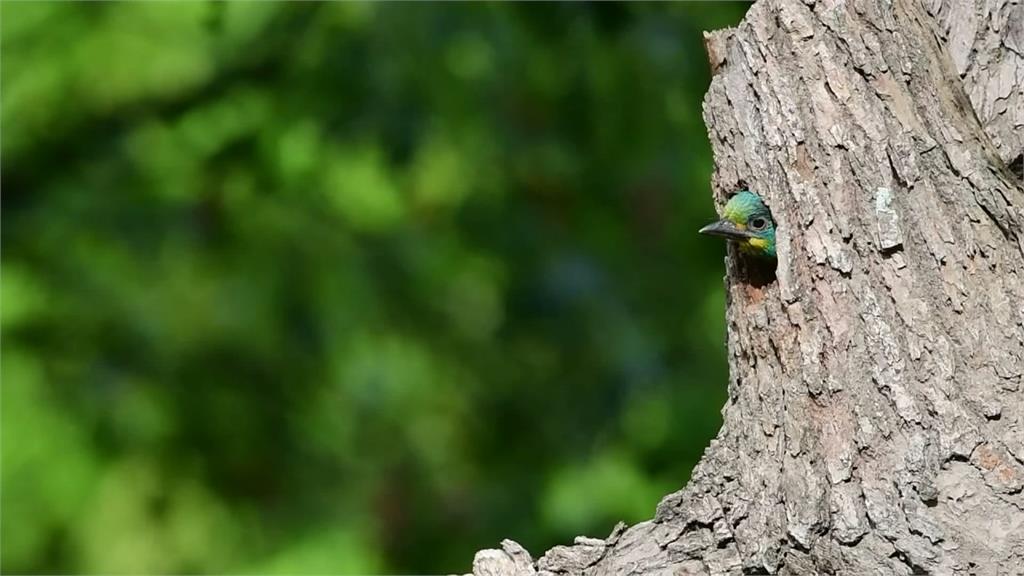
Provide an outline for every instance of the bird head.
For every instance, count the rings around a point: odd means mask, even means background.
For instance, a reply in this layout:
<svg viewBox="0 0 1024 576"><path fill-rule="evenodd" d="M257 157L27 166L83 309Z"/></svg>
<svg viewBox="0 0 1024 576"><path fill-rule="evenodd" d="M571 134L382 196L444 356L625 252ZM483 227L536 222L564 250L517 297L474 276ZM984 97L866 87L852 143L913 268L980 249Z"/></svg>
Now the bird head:
<svg viewBox="0 0 1024 576"><path fill-rule="evenodd" d="M722 211L722 219L700 229L699 233L723 237L736 242L742 252L771 258L776 258L775 225L770 212L761 199L753 192L745 190L739 192L729 199Z"/></svg>

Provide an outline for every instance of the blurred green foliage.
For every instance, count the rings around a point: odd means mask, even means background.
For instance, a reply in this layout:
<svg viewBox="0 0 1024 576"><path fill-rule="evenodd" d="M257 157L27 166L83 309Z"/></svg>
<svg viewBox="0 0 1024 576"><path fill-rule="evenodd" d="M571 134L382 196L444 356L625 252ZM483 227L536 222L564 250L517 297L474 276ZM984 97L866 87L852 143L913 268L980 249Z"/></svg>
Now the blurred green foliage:
<svg viewBox="0 0 1024 576"><path fill-rule="evenodd" d="M510 536L538 553L577 534L606 535L616 522L650 518L660 496L681 486L718 425L725 385L721 244L694 234L713 214L708 185L712 162L699 110L709 77L700 32L736 23L747 6L741 3L573 4L163 3L26 3L2 5L3 248L2 563L3 572L437 573L467 571L474 551Z"/></svg>

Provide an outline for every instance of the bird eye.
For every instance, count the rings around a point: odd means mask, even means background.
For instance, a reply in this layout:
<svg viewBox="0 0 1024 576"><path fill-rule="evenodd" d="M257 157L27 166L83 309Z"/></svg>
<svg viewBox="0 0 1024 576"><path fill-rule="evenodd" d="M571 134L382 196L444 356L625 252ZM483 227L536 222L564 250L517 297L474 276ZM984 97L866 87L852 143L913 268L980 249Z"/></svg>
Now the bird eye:
<svg viewBox="0 0 1024 576"><path fill-rule="evenodd" d="M763 229L766 225L766 220L761 217L757 217L752 219L749 223L750 227L755 230L759 230Z"/></svg>

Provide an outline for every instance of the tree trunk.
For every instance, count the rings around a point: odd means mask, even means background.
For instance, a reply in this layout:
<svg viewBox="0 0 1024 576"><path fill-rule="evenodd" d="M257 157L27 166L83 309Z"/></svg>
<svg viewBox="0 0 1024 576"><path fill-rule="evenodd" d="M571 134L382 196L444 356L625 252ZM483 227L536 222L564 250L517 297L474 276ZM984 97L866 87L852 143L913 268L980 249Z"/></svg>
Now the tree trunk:
<svg viewBox="0 0 1024 576"><path fill-rule="evenodd" d="M703 109L717 165L714 182L720 202L731 191L746 185L766 199L780 228L776 277L761 283L735 250L727 258L729 389L723 426L683 490L663 498L652 521L617 529L605 540L578 538L575 545L556 547L535 562L514 541L476 555L476 576L545 572L575 574L835 573L840 574L1020 574L1024 572L1024 194L1016 175L1024 143L1024 5L1010 0L891 0L759 0L738 27L706 35L714 75Z"/></svg>

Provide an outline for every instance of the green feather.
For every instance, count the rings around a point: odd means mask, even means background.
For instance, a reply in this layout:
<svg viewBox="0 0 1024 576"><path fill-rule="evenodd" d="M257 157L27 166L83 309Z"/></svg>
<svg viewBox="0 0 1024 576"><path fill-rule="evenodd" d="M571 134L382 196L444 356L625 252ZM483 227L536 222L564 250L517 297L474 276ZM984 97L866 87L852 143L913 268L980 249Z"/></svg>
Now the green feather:
<svg viewBox="0 0 1024 576"><path fill-rule="evenodd" d="M776 244L775 223L768 208L756 194L746 189L734 195L726 204L722 211L722 220L701 229L702 233L725 237L737 243L741 250L746 253L773 258L776 258Z"/></svg>

